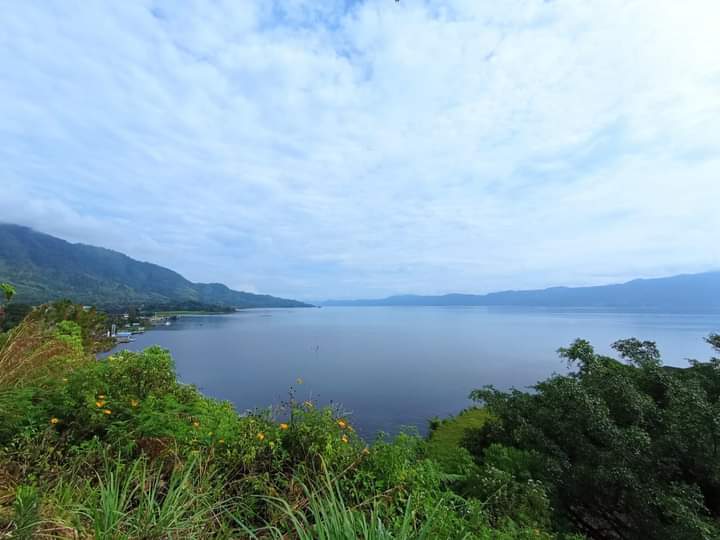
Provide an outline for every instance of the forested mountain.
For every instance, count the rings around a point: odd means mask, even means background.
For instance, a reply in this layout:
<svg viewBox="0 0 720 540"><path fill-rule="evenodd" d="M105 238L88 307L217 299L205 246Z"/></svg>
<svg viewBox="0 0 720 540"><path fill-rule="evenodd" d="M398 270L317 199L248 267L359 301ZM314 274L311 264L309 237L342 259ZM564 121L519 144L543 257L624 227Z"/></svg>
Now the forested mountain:
<svg viewBox="0 0 720 540"><path fill-rule="evenodd" d="M372 300L329 300L322 305L335 306L499 306L592 307L647 309L659 309L677 311L720 311L720 271L653 279L638 279L620 284L586 287L556 287L539 290L511 291L496 292L484 295L460 294L451 294L435 296L404 295Z"/></svg>
<svg viewBox="0 0 720 540"><path fill-rule="evenodd" d="M8 281L17 288L16 302L39 303L61 298L67 298L77 302L102 306L118 306L134 304L205 306L211 305L232 308L269 307L302 307L308 305L301 302L271 296L235 291L220 283L193 283L174 271L152 263L138 261L113 250L81 244L73 244L58 238L18 225L0 224L0 282Z"/></svg>

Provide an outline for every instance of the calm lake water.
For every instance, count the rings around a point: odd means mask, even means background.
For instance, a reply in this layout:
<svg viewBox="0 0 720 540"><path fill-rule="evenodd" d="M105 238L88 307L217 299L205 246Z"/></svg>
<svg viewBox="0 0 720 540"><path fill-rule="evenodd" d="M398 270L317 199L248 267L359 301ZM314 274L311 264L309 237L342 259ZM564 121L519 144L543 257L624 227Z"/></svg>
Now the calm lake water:
<svg viewBox="0 0 720 540"><path fill-rule="evenodd" d="M136 341L119 347L137 351L154 343L172 351L181 381L197 385L207 395L232 401L240 411L275 404L287 398L290 385L296 388L296 399L341 404L363 435L370 438L377 430L396 432L401 426L416 425L424 433L429 417L454 414L471 404L466 395L473 389L490 383L498 388L525 387L567 367L555 351L578 337L589 339L599 352L611 353L610 344L617 339L632 337L657 341L667 365L685 366L687 358L708 359L712 352L702 339L712 331L720 331L720 314L697 315L583 310L555 310L530 308L466 307L327 307L319 309L284 309L250 310L228 315L185 316L169 327L158 328L136 337ZM295 384L302 377L303 385Z"/></svg>

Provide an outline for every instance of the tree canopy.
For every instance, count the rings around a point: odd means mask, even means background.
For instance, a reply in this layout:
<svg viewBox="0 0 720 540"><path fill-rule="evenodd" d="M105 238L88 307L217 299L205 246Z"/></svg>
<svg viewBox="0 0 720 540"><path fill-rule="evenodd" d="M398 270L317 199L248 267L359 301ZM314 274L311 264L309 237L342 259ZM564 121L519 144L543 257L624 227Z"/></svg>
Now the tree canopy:
<svg viewBox="0 0 720 540"><path fill-rule="evenodd" d="M523 473L540 482L548 489L554 511L553 520L559 529L579 531L592 538L707 539L720 537L720 361L716 357L706 362L692 361L686 369L663 367L656 343L628 338L612 344L621 360L597 354L588 341L578 340L558 352L574 369L570 374L554 376L536 385L531 392L512 391L502 392L488 386L472 392L471 398L485 404L492 418L481 428L469 432L463 442L480 463L484 460L487 449L494 445L502 445L524 453ZM716 352L720 352L720 335L712 334L706 339Z"/></svg>

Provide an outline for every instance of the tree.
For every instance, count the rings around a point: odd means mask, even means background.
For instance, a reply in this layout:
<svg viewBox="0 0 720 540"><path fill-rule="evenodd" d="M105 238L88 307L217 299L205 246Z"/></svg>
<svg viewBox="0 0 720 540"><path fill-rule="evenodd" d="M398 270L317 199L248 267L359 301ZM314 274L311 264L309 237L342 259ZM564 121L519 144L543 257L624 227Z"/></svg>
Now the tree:
<svg viewBox="0 0 720 540"><path fill-rule="evenodd" d="M663 367L655 343L629 339L616 342L613 347L625 362L597 354L587 341L578 340L559 353L576 369L568 375L558 375L537 384L532 393L519 391L501 392L489 387L474 391L470 397L484 403L494 419L466 437L465 445L481 464L488 448L495 443L531 453L539 464L533 467L533 477L547 488L555 512L554 520L557 527L581 532L592 538L703 539L720 537L720 372L717 359L705 363L695 362L685 369ZM707 339L712 346L720 344L717 335Z"/></svg>
<svg viewBox="0 0 720 540"><path fill-rule="evenodd" d="M15 294L15 288L11 284L7 283L0 283L0 290L5 300L5 304L9 303Z"/></svg>
<svg viewBox="0 0 720 540"><path fill-rule="evenodd" d="M7 283L0 283L0 293L2 293L2 297L4 298L4 302L0 302L0 323L4 322L5 316L5 307L11 300L15 293L15 288L11 284Z"/></svg>
<svg viewBox="0 0 720 540"><path fill-rule="evenodd" d="M716 333L714 333L709 335L706 339L707 343L709 343L712 347L717 353L720 353L720 334Z"/></svg>

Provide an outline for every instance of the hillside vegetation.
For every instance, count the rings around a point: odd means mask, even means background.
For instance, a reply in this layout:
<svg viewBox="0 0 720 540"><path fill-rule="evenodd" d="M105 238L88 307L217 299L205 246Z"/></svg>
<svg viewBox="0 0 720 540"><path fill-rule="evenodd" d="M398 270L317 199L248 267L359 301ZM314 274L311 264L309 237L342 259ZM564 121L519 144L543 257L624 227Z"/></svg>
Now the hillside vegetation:
<svg viewBox="0 0 720 540"><path fill-rule="evenodd" d="M158 307L171 306L175 309L201 309L208 306L238 308L271 307L304 307L304 303L276 297L235 291L220 283L193 283L174 271L151 263L138 261L118 252L98 247L71 243L18 225L0 224L0 281L10 282L17 288L17 302L37 304L53 300L68 298L76 302L107 307L145 304Z"/></svg>
<svg viewBox="0 0 720 540"><path fill-rule="evenodd" d="M441 465L428 457L427 442L412 434L402 434L392 440L381 438L369 446L358 437L341 410L316 407L315 403L291 401L277 408L240 416L230 404L205 397L192 387L177 382L170 354L155 346L140 353L122 352L98 362L90 352L95 328L102 323L102 315L63 303L43 306L12 331L0 354L0 529L21 538L62 537L103 538L322 538L329 539L382 538L556 538L547 528L547 516L496 516L485 498L465 498L457 494ZM469 468L472 460L466 450L457 449Z"/></svg>
<svg viewBox="0 0 720 540"><path fill-rule="evenodd" d="M578 368L569 376L556 376L538 384L532 393L485 388L472 393L484 408L470 409L454 419L433 422L428 440L408 433L367 443L359 438L342 410L291 399L275 408L239 416L231 404L203 396L195 388L178 383L169 352L154 346L139 353L121 352L99 362L92 354L104 323L103 315L65 302L39 307L9 333L0 351L0 535L31 538L159 539L164 538L353 539L580 539L710 539L720 537L720 461L717 456L720 439L720 358L682 370L662 368L654 344L627 339L614 345L626 363L595 354L590 344L579 340L561 353ZM720 350L720 336L708 338Z"/></svg>

